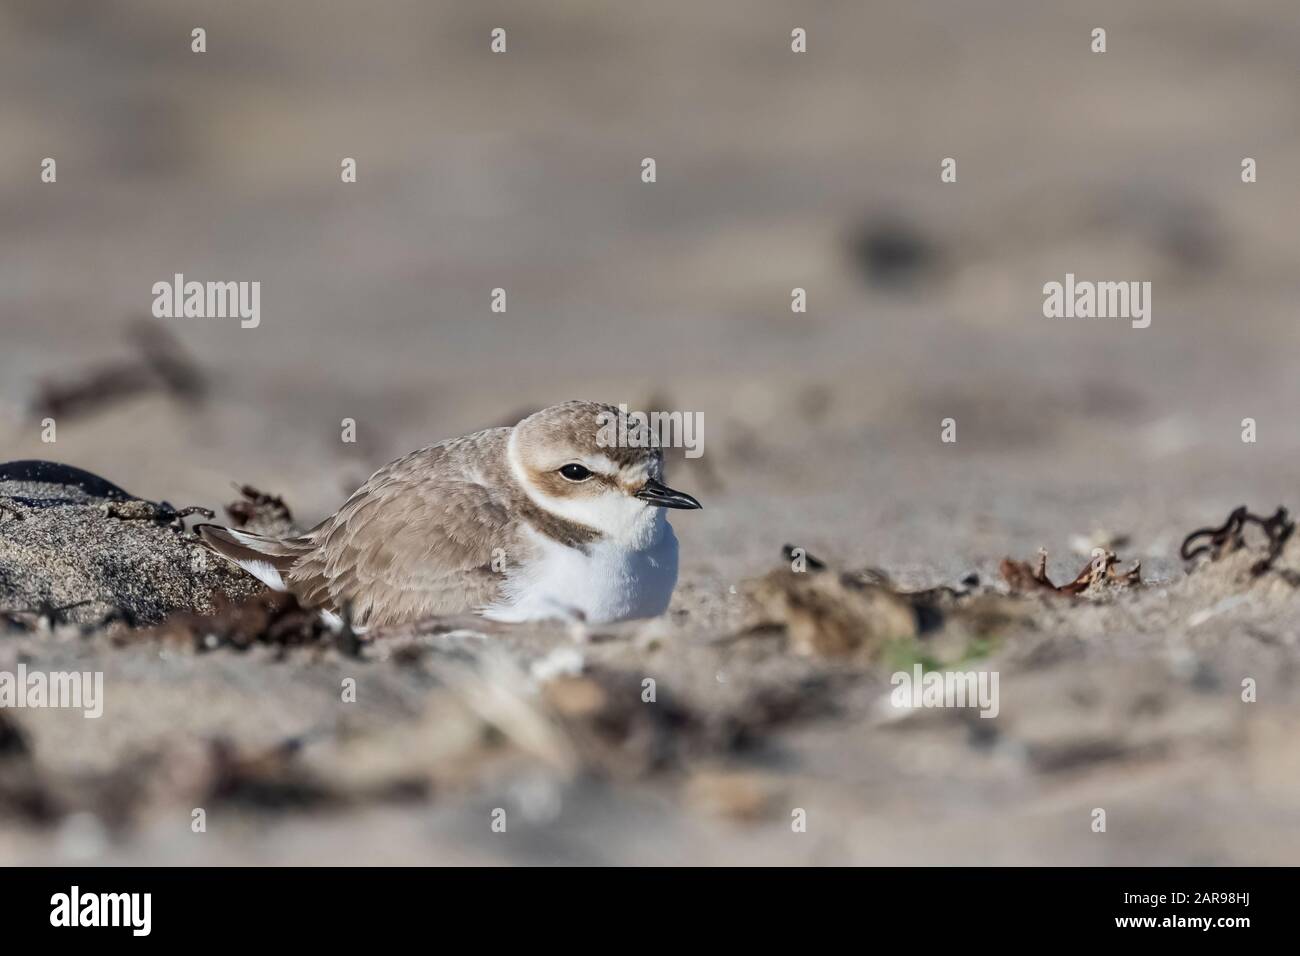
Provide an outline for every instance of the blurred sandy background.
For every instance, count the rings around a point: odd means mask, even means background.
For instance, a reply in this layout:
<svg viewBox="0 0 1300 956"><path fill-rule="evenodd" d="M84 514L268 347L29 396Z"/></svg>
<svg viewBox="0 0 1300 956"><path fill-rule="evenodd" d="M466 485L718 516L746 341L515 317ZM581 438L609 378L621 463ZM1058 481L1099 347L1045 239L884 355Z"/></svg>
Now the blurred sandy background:
<svg viewBox="0 0 1300 956"><path fill-rule="evenodd" d="M217 507L238 480L284 495L307 522L329 513L372 469L413 448L572 397L704 412L705 457L678 465L673 482L705 500L705 511L677 520L686 586L713 591L771 567L786 541L847 564L878 564L914 586L951 582L972 569L992 579L999 558L1048 547L1058 576L1078 570L1067 539L1100 528L1122 531L1157 581L1178 579L1177 541L1240 504L1297 506L1300 202L1300 20L1287 0L1144 2L724 2L228 3L5 1L0 7L0 442L4 459L47 457L94 470L138 495ZM211 382L197 407L153 392L58 421L58 443L44 445L30 405L42 387L133 355L125 325L150 311L152 284L181 271L191 280L260 280L262 326L245 331L233 318L165 321ZM1152 282L1153 324L1043 318L1043 282L1078 278ZM1272 831L1186 849L1208 826L1180 783L1186 817L1179 834L1150 836L1151 852L1173 862L1250 861L1283 853ZM869 838L830 848L854 860L979 862L981 851L952 842L873 856ZM1012 822L996 861L1044 860ZM736 844L683 838L703 862L727 861ZM1294 658L1295 624L1283 625L1267 668ZM1295 812L1267 803L1294 849ZM508 54L489 52L490 29L508 30ZM356 157L359 182L340 183L341 158ZM808 314L790 313L791 288L807 289ZM790 29L807 29L809 52L790 53ZM43 157L58 159L58 184L39 181ZM939 182L942 158L958 159L958 183ZM190 53L192 27L206 27L208 53ZM1108 30L1108 53L1089 52L1094 26ZM1258 420L1258 443L1240 442L1242 417ZM943 418L957 419L957 444L939 443ZM640 183L644 156L658 161L658 183ZM1259 182L1241 183L1240 161L1258 160ZM339 441L342 418L358 421L357 444ZM489 294L507 288L508 313L492 314ZM1091 843L1066 859L1111 860ZM1215 764L1202 795L1233 771ZM746 861L780 859L748 845ZM637 863L636 848L602 858Z"/></svg>

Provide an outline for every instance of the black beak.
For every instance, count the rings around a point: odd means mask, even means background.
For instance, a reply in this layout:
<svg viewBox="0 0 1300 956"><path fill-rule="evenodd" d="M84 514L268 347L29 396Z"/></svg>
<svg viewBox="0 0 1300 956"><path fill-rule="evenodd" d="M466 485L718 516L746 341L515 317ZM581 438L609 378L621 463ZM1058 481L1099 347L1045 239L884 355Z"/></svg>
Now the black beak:
<svg viewBox="0 0 1300 956"><path fill-rule="evenodd" d="M648 479L634 496L655 506L676 509L700 509L702 506L698 500L688 494L671 489L655 479Z"/></svg>

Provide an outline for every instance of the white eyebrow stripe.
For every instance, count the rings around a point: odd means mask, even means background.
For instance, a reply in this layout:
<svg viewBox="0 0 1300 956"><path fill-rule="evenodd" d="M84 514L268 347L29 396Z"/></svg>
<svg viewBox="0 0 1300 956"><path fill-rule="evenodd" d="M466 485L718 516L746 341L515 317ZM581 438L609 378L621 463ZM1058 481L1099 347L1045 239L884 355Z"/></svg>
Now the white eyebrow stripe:
<svg viewBox="0 0 1300 956"><path fill-rule="evenodd" d="M605 456L600 454L594 455L584 455L582 459L589 469L607 475L615 475L619 473L620 469L614 462Z"/></svg>

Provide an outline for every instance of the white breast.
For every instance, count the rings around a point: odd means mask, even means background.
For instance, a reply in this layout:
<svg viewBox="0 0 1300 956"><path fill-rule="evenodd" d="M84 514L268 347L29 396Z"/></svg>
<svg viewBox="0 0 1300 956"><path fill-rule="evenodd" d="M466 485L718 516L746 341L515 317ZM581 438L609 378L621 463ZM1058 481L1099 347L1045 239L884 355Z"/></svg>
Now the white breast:
<svg viewBox="0 0 1300 956"><path fill-rule="evenodd" d="M600 540L583 551L530 531L538 557L509 574L503 590L503 599L483 612L487 618L511 622L553 618L570 619L580 618L594 624L657 616L666 610L676 583L678 564L678 543L662 511L654 510L652 531L630 545L626 541Z"/></svg>

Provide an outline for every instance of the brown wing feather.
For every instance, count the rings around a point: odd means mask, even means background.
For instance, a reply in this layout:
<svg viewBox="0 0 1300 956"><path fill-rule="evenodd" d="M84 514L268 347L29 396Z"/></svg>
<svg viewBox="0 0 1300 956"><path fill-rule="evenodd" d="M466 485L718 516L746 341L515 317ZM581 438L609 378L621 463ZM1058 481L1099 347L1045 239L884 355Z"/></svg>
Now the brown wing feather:
<svg viewBox="0 0 1300 956"><path fill-rule="evenodd" d="M491 568L495 548L510 549L511 505L504 493L471 480L451 480L445 467L436 482L428 480L455 443L417 452L379 471L333 516L311 533L315 548L291 568L285 581L303 600L338 611L350 604L354 621L362 625L384 625L435 614L465 613L495 601L503 577Z"/></svg>

